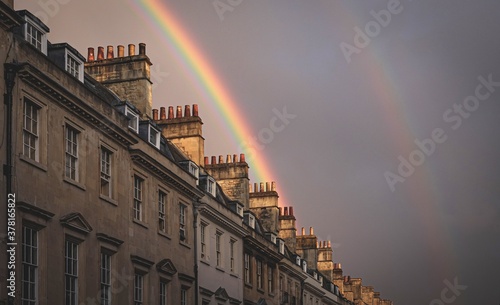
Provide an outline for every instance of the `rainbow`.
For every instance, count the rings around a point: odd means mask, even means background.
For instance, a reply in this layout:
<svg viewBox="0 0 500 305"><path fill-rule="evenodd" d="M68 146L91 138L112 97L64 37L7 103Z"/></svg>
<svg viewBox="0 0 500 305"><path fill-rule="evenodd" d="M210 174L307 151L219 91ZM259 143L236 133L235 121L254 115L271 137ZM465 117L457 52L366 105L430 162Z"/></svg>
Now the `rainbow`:
<svg viewBox="0 0 500 305"><path fill-rule="evenodd" d="M229 131L231 139L238 148L247 140L254 137L256 133L248 125L229 89L224 84L201 50L192 39L163 1L155 0L129 0L130 4L136 9L151 28L160 37L160 41L174 54L192 80L194 85L207 102L211 103L217 109L216 113L223 124L224 130ZM256 182L264 182L278 180L264 154L260 153L255 148L250 151L242 151L247 154L247 159L251 171L250 176L255 178ZM280 192L281 202L287 202L283 193ZM249 153L252 157L248 158Z"/></svg>

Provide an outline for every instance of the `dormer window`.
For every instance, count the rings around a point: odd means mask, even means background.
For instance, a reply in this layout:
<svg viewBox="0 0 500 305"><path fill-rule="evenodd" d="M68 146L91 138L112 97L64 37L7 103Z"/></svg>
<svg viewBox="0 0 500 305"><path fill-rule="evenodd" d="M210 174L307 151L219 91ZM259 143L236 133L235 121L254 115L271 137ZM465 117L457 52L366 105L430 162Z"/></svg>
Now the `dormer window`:
<svg viewBox="0 0 500 305"><path fill-rule="evenodd" d="M300 266L301 259L300 256L296 256L296 265L299 266Z"/></svg>
<svg viewBox="0 0 500 305"><path fill-rule="evenodd" d="M138 133L139 121L139 117L137 113L130 108L131 107L126 106L125 109L125 114L129 119L129 123L128 127L134 131L134 132Z"/></svg>
<svg viewBox="0 0 500 305"><path fill-rule="evenodd" d="M284 255L284 241L280 239L279 240L279 253Z"/></svg>
<svg viewBox="0 0 500 305"><path fill-rule="evenodd" d="M240 205L236 205L237 213L238 215L243 216L243 207Z"/></svg>
<svg viewBox="0 0 500 305"><path fill-rule="evenodd" d="M249 226L253 229L255 229L255 217L253 215L249 214Z"/></svg>
<svg viewBox="0 0 500 305"><path fill-rule="evenodd" d="M207 192L211 194L211 195L215 197L216 195L216 184L214 178L210 177L207 177Z"/></svg>
<svg viewBox="0 0 500 305"><path fill-rule="evenodd" d="M189 173L191 174L197 178L199 178L199 168L194 162L190 161L189 164ZM198 182L197 183L198 185Z"/></svg>
<svg viewBox="0 0 500 305"><path fill-rule="evenodd" d="M70 73L70 74L74 76L81 81L83 81L83 68L83 61L82 61L75 56L71 54L67 49L66 52L66 71Z"/></svg>
<svg viewBox="0 0 500 305"><path fill-rule="evenodd" d="M302 262L302 266L303 272L307 272L307 263L304 259Z"/></svg>
<svg viewBox="0 0 500 305"><path fill-rule="evenodd" d="M23 29L24 31L24 36L25 40L36 48L44 54L47 55L47 39L46 35L49 31L48 27L45 26L37 17L33 15L29 12L25 10L19 12L24 18L26 22Z"/></svg>
<svg viewBox="0 0 500 305"><path fill-rule="evenodd" d="M160 131L155 128L151 125L149 125L148 134L149 143L155 146L155 147L159 148L160 142Z"/></svg>

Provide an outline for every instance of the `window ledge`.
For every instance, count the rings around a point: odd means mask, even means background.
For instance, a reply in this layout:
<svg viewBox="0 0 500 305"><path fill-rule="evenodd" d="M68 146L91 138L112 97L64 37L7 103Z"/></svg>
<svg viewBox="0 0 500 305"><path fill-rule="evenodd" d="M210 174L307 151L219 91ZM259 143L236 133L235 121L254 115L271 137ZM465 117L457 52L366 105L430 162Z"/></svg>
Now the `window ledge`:
<svg viewBox="0 0 500 305"><path fill-rule="evenodd" d="M253 289L253 285L249 283L246 283L245 281L245 286L250 288Z"/></svg>
<svg viewBox="0 0 500 305"><path fill-rule="evenodd" d="M146 229L148 229L147 225L142 222L135 219L133 219L133 223L134 223Z"/></svg>
<svg viewBox="0 0 500 305"><path fill-rule="evenodd" d="M115 206L118 206L118 202L115 200L107 196L100 194L99 197L100 199L109 203Z"/></svg>
<svg viewBox="0 0 500 305"><path fill-rule="evenodd" d="M237 278L239 278L238 274L231 272L230 271L230 276Z"/></svg>
<svg viewBox="0 0 500 305"><path fill-rule="evenodd" d="M65 182L72 185L77 187L78 188L79 188L84 191L86 191L86 187L82 184L76 181L70 179L66 177L64 177L63 180Z"/></svg>
<svg viewBox="0 0 500 305"><path fill-rule="evenodd" d="M222 267L218 266L214 267L217 268L215 269L221 272L225 273L225 271Z"/></svg>
<svg viewBox="0 0 500 305"><path fill-rule="evenodd" d="M257 288L257 291L261 293L261 294L265 294L265 291L263 289L259 288Z"/></svg>
<svg viewBox="0 0 500 305"><path fill-rule="evenodd" d="M208 266L210 266L210 263L204 259L200 259L200 262Z"/></svg>
<svg viewBox="0 0 500 305"><path fill-rule="evenodd" d="M167 239L171 240L171 238L167 233L162 231L158 231L158 235L159 235Z"/></svg>
<svg viewBox="0 0 500 305"><path fill-rule="evenodd" d="M181 241L179 241L179 244L189 249L191 249L191 246L185 242Z"/></svg>
<svg viewBox="0 0 500 305"><path fill-rule="evenodd" d="M36 161L27 157L22 154L18 157L20 157L20 161L21 160L43 171L47 172L47 166L43 164L38 161Z"/></svg>

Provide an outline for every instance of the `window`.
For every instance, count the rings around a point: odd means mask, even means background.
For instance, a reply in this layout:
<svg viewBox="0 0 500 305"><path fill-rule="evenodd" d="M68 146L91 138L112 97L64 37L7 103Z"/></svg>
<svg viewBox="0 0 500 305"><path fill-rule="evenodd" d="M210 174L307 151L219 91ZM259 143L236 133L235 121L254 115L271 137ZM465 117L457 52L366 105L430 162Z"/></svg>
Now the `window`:
<svg viewBox="0 0 500 305"><path fill-rule="evenodd" d="M134 176L134 197L133 212L133 216L135 220L142 221L142 196L143 182L144 180L137 176Z"/></svg>
<svg viewBox="0 0 500 305"><path fill-rule="evenodd" d="M76 305L78 302L78 244L68 240L66 240L65 243L65 305Z"/></svg>
<svg viewBox="0 0 500 305"><path fill-rule="evenodd" d="M143 293L144 283L144 279L142 275L136 273L134 277L134 304L137 305L142 305L143 303Z"/></svg>
<svg viewBox="0 0 500 305"><path fill-rule="evenodd" d="M111 178L111 170L112 154L108 149L102 148L101 149L101 164L100 168L101 176L101 194L110 198L112 197Z"/></svg>
<svg viewBox="0 0 500 305"><path fill-rule="evenodd" d="M237 241L233 240L230 240L230 270L231 272L235 272L235 242Z"/></svg>
<svg viewBox="0 0 500 305"><path fill-rule="evenodd" d="M150 124L149 129L149 140L150 144L154 145L155 147L159 148L160 142L160 132L152 126Z"/></svg>
<svg viewBox="0 0 500 305"><path fill-rule="evenodd" d="M189 173L196 177L197 179L199 176L199 169L198 167L194 162L190 161L189 164Z"/></svg>
<svg viewBox="0 0 500 305"><path fill-rule="evenodd" d="M79 132L75 129L67 125L66 126L66 136L65 140L66 144L65 165L65 176L70 179L77 181L78 179L78 138Z"/></svg>
<svg viewBox="0 0 500 305"><path fill-rule="evenodd" d="M26 99L24 100L23 119L23 155L33 160L38 161L39 157L39 150L38 146L39 140L38 131L39 127L38 125L39 109L40 109L37 105Z"/></svg>
<svg viewBox="0 0 500 305"><path fill-rule="evenodd" d="M200 227L200 231L201 249L201 257L203 260L206 256L206 229L207 225L203 223L202 223Z"/></svg>
<svg viewBox="0 0 500 305"><path fill-rule="evenodd" d="M77 78L80 79L80 73L81 73L80 69L81 65L80 61L79 61L71 55L70 54L66 54L66 71Z"/></svg>
<svg viewBox="0 0 500 305"><path fill-rule="evenodd" d="M221 241L222 233L220 232L216 232L215 240L216 252L216 261L217 267L222 267L222 260L221 245Z"/></svg>
<svg viewBox="0 0 500 305"><path fill-rule="evenodd" d="M101 283L100 287L101 291L101 300L100 305L111 305L111 255L103 252L101 254L100 279Z"/></svg>
<svg viewBox="0 0 500 305"><path fill-rule="evenodd" d="M262 262L259 258L257 261L257 288L261 289L263 288L262 275Z"/></svg>
<svg viewBox="0 0 500 305"><path fill-rule="evenodd" d="M187 290L185 288L181 288L181 305L187 305Z"/></svg>
<svg viewBox="0 0 500 305"><path fill-rule="evenodd" d="M33 305L37 304L38 280L38 235L36 230L28 227L23 227L22 246L22 305Z"/></svg>
<svg viewBox="0 0 500 305"><path fill-rule="evenodd" d="M207 192L214 196L215 198L216 194L216 186L215 181L212 177L208 177L207 180Z"/></svg>
<svg viewBox="0 0 500 305"><path fill-rule="evenodd" d="M166 212L165 214L166 206L167 194L161 191L159 191L158 200L158 206L159 216L158 221L159 229L162 233L166 231Z"/></svg>
<svg viewBox="0 0 500 305"><path fill-rule="evenodd" d="M280 303L284 302L283 301L283 293L284 295L283 286L283 282L284 280L282 276L280 276L279 279L279 291Z"/></svg>
<svg viewBox="0 0 500 305"><path fill-rule="evenodd" d="M251 284L251 270L250 259L250 255L247 253L245 253L244 256L244 275L245 283L250 284Z"/></svg>
<svg viewBox="0 0 500 305"><path fill-rule="evenodd" d="M274 272L273 267L268 265L267 272L268 288L268 292L271 293L273 292L274 288L273 274Z"/></svg>
<svg viewBox="0 0 500 305"><path fill-rule="evenodd" d="M167 305L167 283L162 281L160 281L159 293L160 305Z"/></svg>
<svg viewBox="0 0 500 305"><path fill-rule="evenodd" d="M126 116L129 120L129 128L133 130L133 131L137 133L138 132L138 128L139 122L138 114L126 106L125 109L125 114Z"/></svg>
<svg viewBox="0 0 500 305"><path fill-rule="evenodd" d="M39 50L43 52L44 42L44 34L39 28L34 25L29 21L27 21L26 24L26 33L25 37L28 42L32 45Z"/></svg>
<svg viewBox="0 0 500 305"><path fill-rule="evenodd" d="M180 203L179 206L179 229L180 239L181 241L185 241L187 240L186 225L186 212L187 208L184 204Z"/></svg>

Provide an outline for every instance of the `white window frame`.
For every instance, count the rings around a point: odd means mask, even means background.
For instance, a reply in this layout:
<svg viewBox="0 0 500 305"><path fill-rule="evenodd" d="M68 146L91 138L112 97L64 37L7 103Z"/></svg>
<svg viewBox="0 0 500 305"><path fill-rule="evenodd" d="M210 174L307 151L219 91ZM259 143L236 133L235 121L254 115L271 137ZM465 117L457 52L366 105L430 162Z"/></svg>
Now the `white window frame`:
<svg viewBox="0 0 500 305"><path fill-rule="evenodd" d="M38 304L38 231L33 228L27 226L23 226L22 247L22 260L21 287L22 291L21 298L22 304L30 305L34 305ZM31 287L27 290L23 288L26 286ZM28 277L24 276L28 274Z"/></svg>
<svg viewBox="0 0 500 305"><path fill-rule="evenodd" d="M64 133L65 139L65 177L71 180L78 182L79 180L79 140L81 132L76 128L72 125L66 124Z"/></svg>
<svg viewBox="0 0 500 305"><path fill-rule="evenodd" d="M133 219L137 221L143 221L143 199L144 183L144 179L137 175L134 175L133 194Z"/></svg>
<svg viewBox="0 0 500 305"><path fill-rule="evenodd" d="M184 203L179 203L179 237L182 242L187 242L187 216L186 211L187 213L187 205L183 204Z"/></svg>
<svg viewBox="0 0 500 305"><path fill-rule="evenodd" d="M139 115L128 106L125 106L125 115L129 120L129 122L128 127L136 133L138 133L139 127Z"/></svg>
<svg viewBox="0 0 500 305"><path fill-rule="evenodd" d="M231 238L230 241L230 250L229 248L230 256L230 271L234 273L236 272L236 268L235 253L235 248L236 240L235 240Z"/></svg>
<svg viewBox="0 0 500 305"><path fill-rule="evenodd" d="M263 263L261 259L256 259L256 269L257 287L259 289L263 289L263 276L262 272L263 268Z"/></svg>
<svg viewBox="0 0 500 305"><path fill-rule="evenodd" d="M159 190L158 193L158 225L159 231L166 233L166 212L167 200L168 196L166 192Z"/></svg>
<svg viewBox="0 0 500 305"><path fill-rule="evenodd" d="M160 147L160 136L161 134L159 130L154 127L150 124L148 130L148 142L158 148ZM152 139L151 137L153 136L154 138Z"/></svg>
<svg viewBox="0 0 500 305"><path fill-rule="evenodd" d="M209 176L207 178L207 192L211 194L212 196L216 197L216 183L214 178Z"/></svg>
<svg viewBox="0 0 500 305"><path fill-rule="evenodd" d="M187 289L183 287L181 289L181 295L180 293L181 300L180 305L187 305Z"/></svg>
<svg viewBox="0 0 500 305"><path fill-rule="evenodd" d="M273 273L274 269L272 266L268 265L267 268L267 270L268 290L269 293L272 293L274 289L274 280L273 276L274 272Z"/></svg>
<svg viewBox="0 0 500 305"><path fill-rule="evenodd" d="M40 112L41 107L35 103L31 100L25 97L23 104L23 155L28 158L33 160L39 162L39 148Z"/></svg>
<svg viewBox="0 0 500 305"><path fill-rule="evenodd" d="M244 279L245 283L250 284L251 284L251 261L250 254L246 253L244 253Z"/></svg>
<svg viewBox="0 0 500 305"><path fill-rule="evenodd" d="M189 166L188 164L189 169L189 173L196 177L196 185L200 184L199 183L199 168L193 161L189 161Z"/></svg>
<svg viewBox="0 0 500 305"><path fill-rule="evenodd" d="M215 240L216 261L216 266L220 268L224 267L223 266L222 261L223 258L222 253L222 238L223 232L219 231L216 231Z"/></svg>
<svg viewBox="0 0 500 305"><path fill-rule="evenodd" d="M167 305L168 303L168 283L164 281L160 280L159 295L159 304L162 305Z"/></svg>
<svg viewBox="0 0 500 305"><path fill-rule="evenodd" d="M100 278L100 287L101 291L100 298L101 302L99 303L102 305L111 305L112 300L111 273L111 269L112 255L105 252L101 252Z"/></svg>
<svg viewBox="0 0 500 305"><path fill-rule="evenodd" d="M134 278L134 305L142 305L144 301L144 278L143 274L135 273Z"/></svg>
<svg viewBox="0 0 500 305"><path fill-rule="evenodd" d="M65 242L65 305L78 305L78 243L71 240L66 239Z"/></svg>
<svg viewBox="0 0 500 305"><path fill-rule="evenodd" d="M75 77L80 81L83 82L84 78L84 62L81 60L74 54L67 49L65 49L65 67L66 71ZM74 67L70 64L74 63L77 67Z"/></svg>
<svg viewBox="0 0 500 305"><path fill-rule="evenodd" d="M36 24L34 20L27 16L25 16L25 20L26 22L24 26L24 37L26 41L44 54L47 55L47 35L46 31ZM40 33L40 46L37 45L38 39L29 33L28 32L28 27L30 27L34 30ZM33 39L35 39L36 43L33 43Z"/></svg>
<svg viewBox="0 0 500 305"><path fill-rule="evenodd" d="M206 232L208 225L205 223L201 223L200 226L200 241L201 245L200 254L202 259L206 259L207 250L206 239L207 232Z"/></svg>
<svg viewBox="0 0 500 305"><path fill-rule="evenodd" d="M113 153L110 149L101 146L100 151L100 182L101 180L100 189L100 194L110 198L114 197L112 195L113 190L112 187L112 173L113 157ZM103 189L107 184L107 195Z"/></svg>

